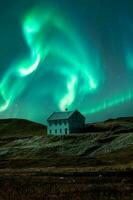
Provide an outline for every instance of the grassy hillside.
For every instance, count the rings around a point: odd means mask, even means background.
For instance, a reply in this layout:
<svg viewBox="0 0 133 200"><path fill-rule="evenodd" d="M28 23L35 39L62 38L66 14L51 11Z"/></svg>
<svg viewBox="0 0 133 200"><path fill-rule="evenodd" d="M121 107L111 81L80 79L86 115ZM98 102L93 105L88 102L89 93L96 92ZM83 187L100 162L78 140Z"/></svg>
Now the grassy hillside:
<svg viewBox="0 0 133 200"><path fill-rule="evenodd" d="M38 135L42 135L46 134L46 127L40 124L26 120L22 119L0 119L0 138L3 137L20 136L29 136Z"/></svg>
<svg viewBox="0 0 133 200"><path fill-rule="evenodd" d="M133 132L133 117L120 117L122 118L113 119L109 119L105 121L91 124L87 124L83 131L86 132L103 132L114 133L118 133Z"/></svg>
<svg viewBox="0 0 133 200"><path fill-rule="evenodd" d="M46 134L46 128L42 125L31 122L29 121L12 119L14 120L0 120L0 154L1 168L6 167L71 167L111 167L133 167L133 118L120 118L115 120L108 120L104 122L94 124L87 126L88 132L79 134L70 135L62 137L48 136Z"/></svg>
<svg viewBox="0 0 133 200"><path fill-rule="evenodd" d="M11 200L18 199L30 200L49 199L54 200L56 199L61 200L76 199L81 200L85 199L94 200L98 199L101 200L115 200L119 199L124 200L129 200L133 199L133 136L133 118L122 118L114 120L108 120L104 122L96 123L87 125L85 129L86 133L76 134L62 137L46 136L46 127L26 120L0 120L0 186L0 199Z"/></svg>

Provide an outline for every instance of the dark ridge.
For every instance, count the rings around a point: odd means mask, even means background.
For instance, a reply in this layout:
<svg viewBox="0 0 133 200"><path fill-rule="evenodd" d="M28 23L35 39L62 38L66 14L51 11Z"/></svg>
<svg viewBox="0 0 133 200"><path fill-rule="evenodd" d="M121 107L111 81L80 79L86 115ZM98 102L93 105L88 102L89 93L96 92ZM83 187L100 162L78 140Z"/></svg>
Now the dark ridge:
<svg viewBox="0 0 133 200"><path fill-rule="evenodd" d="M24 124L27 123L27 124L30 123L37 124L41 126L44 126L42 124L28 120L24 119L14 118L9 118L5 119L0 119L0 124L3 123L8 123L13 122L17 123L15 122L24 123Z"/></svg>
<svg viewBox="0 0 133 200"><path fill-rule="evenodd" d="M104 121L105 123L108 122L121 121L126 121L133 122L133 117L132 116L130 117L123 117L113 118L115 119L111 118L109 119Z"/></svg>
<svg viewBox="0 0 133 200"><path fill-rule="evenodd" d="M133 117L118 117L120 118L113 119L109 119L105 121L101 122L91 123L86 124L86 125L83 130L83 132L117 132L115 133L120 132L124 132L128 131L129 132L133 130Z"/></svg>
<svg viewBox="0 0 133 200"><path fill-rule="evenodd" d="M27 136L38 135L42 135L46 134L46 126L43 125L38 123L23 119L0 119L0 137L4 137L3 136L7 137L12 136L10 137L15 136Z"/></svg>

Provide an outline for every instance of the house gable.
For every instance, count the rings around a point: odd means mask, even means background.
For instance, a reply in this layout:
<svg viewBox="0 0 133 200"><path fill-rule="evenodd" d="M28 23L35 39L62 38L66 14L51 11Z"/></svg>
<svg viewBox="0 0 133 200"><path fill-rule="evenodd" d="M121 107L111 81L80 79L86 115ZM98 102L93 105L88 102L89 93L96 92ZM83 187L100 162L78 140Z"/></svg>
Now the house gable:
<svg viewBox="0 0 133 200"><path fill-rule="evenodd" d="M74 133L75 132L81 132L83 127L85 126L85 118L80 112L76 110L71 116L69 119L69 124L70 132Z"/></svg>

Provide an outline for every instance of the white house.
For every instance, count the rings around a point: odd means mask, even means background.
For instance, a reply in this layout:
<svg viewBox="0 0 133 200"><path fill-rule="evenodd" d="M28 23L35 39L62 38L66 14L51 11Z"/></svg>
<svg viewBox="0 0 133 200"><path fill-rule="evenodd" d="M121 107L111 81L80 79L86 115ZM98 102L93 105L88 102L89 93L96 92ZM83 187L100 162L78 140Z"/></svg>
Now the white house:
<svg viewBox="0 0 133 200"><path fill-rule="evenodd" d="M82 129L85 125L85 117L77 110L73 111L57 112L52 113L47 120L48 124L47 129L48 135L63 135L73 133L77 133L81 132Z"/></svg>

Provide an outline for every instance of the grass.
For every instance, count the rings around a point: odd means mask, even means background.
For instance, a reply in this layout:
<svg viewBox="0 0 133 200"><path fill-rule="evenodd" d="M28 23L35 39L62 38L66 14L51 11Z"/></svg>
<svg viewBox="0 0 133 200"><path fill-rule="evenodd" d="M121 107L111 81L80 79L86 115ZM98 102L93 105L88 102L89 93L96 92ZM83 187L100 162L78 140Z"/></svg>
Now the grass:
<svg viewBox="0 0 133 200"><path fill-rule="evenodd" d="M1 163L0 168L6 168L10 167L15 168L24 168L28 167L31 168L32 166L36 167L53 167L51 166L60 167L77 167L75 166L82 167L102 167L100 166L106 167L110 166L111 168L114 166L125 166L125 168L132 167L133 161L133 133L117 134L108 136L108 133L94 133L92 134L82 134L78 135L66 136L62 138L56 137L50 137L45 135L43 136L26 136L22 137L18 136L16 137L12 137L0 138L0 159Z"/></svg>
<svg viewBox="0 0 133 200"><path fill-rule="evenodd" d="M35 123L23 120L1 120L0 125L0 200L57 200L121 200L133 200L133 181L132 177L133 161L133 133L128 131L132 129L132 118L129 119L109 120L108 121L91 126L93 133L85 133L65 136L63 137L51 137L46 135L46 127ZM128 126L127 132L125 131L127 126ZM99 132L94 132L95 129Z"/></svg>
<svg viewBox="0 0 133 200"><path fill-rule="evenodd" d="M37 176L31 175L33 176L22 175L13 176L0 176L0 199L3 200L43 200L41 199L50 200L74 200L72 199L79 200L129 200L133 199L133 193L132 189L133 183L130 178L126 177L127 178L119 177L105 177L97 176L93 177L81 176L71 176L67 177L59 176Z"/></svg>
<svg viewBox="0 0 133 200"><path fill-rule="evenodd" d="M39 136L46 135L46 126L26 120L22 119L1 119L0 122L0 135L1 139L3 136L4 138L7 137L16 137L33 136L37 135Z"/></svg>

